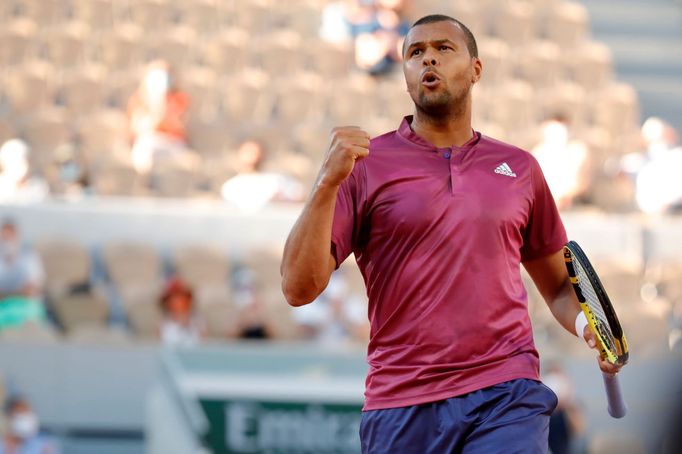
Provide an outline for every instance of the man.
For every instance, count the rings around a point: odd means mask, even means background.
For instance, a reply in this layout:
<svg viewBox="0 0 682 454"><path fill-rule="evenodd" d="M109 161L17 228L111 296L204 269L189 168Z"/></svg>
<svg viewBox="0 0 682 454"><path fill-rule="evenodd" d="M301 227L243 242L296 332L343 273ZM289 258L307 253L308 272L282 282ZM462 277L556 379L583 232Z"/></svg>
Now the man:
<svg viewBox="0 0 682 454"><path fill-rule="evenodd" d="M282 265L283 291L290 305L299 306L311 302L325 287L333 270L353 251L365 280L369 298L370 335L365 400L360 433L364 453L546 453L548 418L556 404L556 396L539 381L539 361L533 340L519 264L523 263L558 321L575 334L580 311L566 273L562 251L567 236L538 164L529 153L474 132L471 127L472 87L481 78L482 66L473 35L463 24L448 16L432 15L418 20L407 34L403 49L403 69L409 93L415 104L414 116L407 116L397 130L373 139L357 127L336 128L314 188L286 243ZM582 324L578 330L593 348L594 340ZM601 369L614 374L619 369L600 359Z"/></svg>
<svg viewBox="0 0 682 454"><path fill-rule="evenodd" d="M18 326L30 321L41 323L46 320L45 309L42 302L45 274L42 262L38 254L32 249L22 243L14 221L6 218L0 227L0 331L6 328Z"/></svg>
<svg viewBox="0 0 682 454"><path fill-rule="evenodd" d="M7 419L7 429L0 445L0 454L58 454L61 450L56 442L52 437L41 434L39 420L26 399L19 396L9 398L5 406L5 415Z"/></svg>
<svg viewBox="0 0 682 454"><path fill-rule="evenodd" d="M10 219L5 219L0 227L0 299L13 296L20 296L28 298L41 298L45 275L41 259L33 249L22 243L17 227L14 221Z"/></svg>

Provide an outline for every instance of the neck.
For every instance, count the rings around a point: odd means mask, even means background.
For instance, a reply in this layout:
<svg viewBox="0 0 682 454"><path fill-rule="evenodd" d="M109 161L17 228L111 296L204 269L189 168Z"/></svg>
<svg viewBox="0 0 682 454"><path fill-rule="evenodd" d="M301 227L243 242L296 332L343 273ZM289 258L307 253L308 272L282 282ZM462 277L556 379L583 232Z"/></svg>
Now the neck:
<svg viewBox="0 0 682 454"><path fill-rule="evenodd" d="M454 109L446 115L432 115L418 108L415 111L411 125L412 130L419 136L440 148L455 146L461 146L468 142L473 137L473 133L471 123L471 98L468 96L464 106Z"/></svg>

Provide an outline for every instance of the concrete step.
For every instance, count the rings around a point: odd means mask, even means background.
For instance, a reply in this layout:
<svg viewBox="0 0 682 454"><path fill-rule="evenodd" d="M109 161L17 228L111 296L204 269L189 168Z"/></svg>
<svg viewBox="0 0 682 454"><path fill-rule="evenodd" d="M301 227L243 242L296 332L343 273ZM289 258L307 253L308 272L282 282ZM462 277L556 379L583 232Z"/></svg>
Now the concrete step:
<svg viewBox="0 0 682 454"><path fill-rule="evenodd" d="M643 118L654 115L662 117L671 123L682 132L682 0L582 0L590 15L592 38L608 45L613 51L617 79L630 83L635 87L639 95Z"/></svg>

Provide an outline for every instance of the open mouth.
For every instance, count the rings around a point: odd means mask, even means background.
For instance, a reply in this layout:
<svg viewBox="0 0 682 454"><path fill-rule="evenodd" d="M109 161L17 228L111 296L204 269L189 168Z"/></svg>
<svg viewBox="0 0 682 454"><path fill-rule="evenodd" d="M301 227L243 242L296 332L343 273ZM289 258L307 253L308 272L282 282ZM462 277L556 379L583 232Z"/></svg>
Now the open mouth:
<svg viewBox="0 0 682 454"><path fill-rule="evenodd" d="M440 78L435 72L431 71L426 71L422 76L421 81L422 85L426 86L427 87L434 87L440 83Z"/></svg>

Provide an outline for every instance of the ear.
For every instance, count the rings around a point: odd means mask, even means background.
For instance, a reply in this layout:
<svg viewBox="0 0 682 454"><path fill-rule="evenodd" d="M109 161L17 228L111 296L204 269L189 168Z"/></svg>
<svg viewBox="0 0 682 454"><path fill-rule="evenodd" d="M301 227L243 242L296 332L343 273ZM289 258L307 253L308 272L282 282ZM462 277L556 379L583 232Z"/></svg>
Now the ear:
<svg viewBox="0 0 682 454"><path fill-rule="evenodd" d="M480 79L482 74L483 68L481 60L477 57L472 57L472 73L471 80L472 84L473 84L477 83Z"/></svg>

